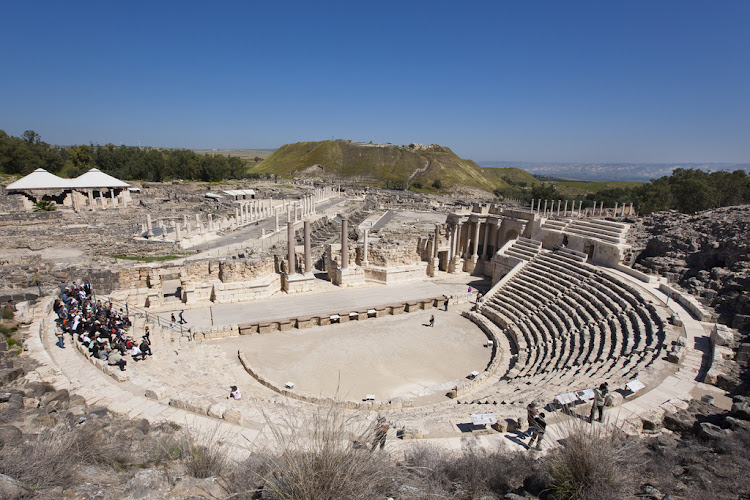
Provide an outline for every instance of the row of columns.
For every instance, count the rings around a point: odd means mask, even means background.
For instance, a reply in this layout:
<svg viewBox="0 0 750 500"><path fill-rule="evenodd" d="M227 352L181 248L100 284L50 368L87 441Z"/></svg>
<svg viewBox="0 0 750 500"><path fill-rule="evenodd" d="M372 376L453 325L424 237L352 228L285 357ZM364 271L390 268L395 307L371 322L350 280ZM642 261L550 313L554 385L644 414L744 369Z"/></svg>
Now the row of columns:
<svg viewBox="0 0 750 500"><path fill-rule="evenodd" d="M555 210L555 200L552 200L548 210L548 202L551 200L531 200L531 213L539 213L546 216L552 215L575 216L582 216L589 215L594 216L598 215L602 216L606 214L607 210L604 206L604 202L599 202L595 201L592 208L582 209L582 200L579 199L577 211L575 205L575 201L571 201L571 208L569 212L568 207L568 200L565 200L564 208L562 205L562 200L557 200L557 207ZM619 216L634 215L633 203L620 205L616 202L614 206L613 216ZM542 208L542 201L545 202Z"/></svg>
<svg viewBox="0 0 750 500"><path fill-rule="evenodd" d="M490 243L493 242L495 251L500 247L500 228L499 221L488 217L485 222L484 235L480 251L480 238L482 219L459 221L449 227L446 236L448 240L448 261L454 261L469 257L475 263L480 260L490 260L491 256L489 252ZM438 259L440 226L436 226L433 242L432 259ZM467 231L463 230L466 223L471 225Z"/></svg>
<svg viewBox="0 0 750 500"><path fill-rule="evenodd" d="M297 200L283 200L275 206L273 198L262 200L242 200L235 209L234 219L228 216L224 225L220 220L215 225L212 214L207 214L207 221L205 226L201 223L200 214L196 214L195 231L199 233L221 229L228 226L235 227L270 217L275 217L275 231L278 232L280 228L280 214L287 212L287 223L295 223L302 219L317 214L316 204L336 196L340 195L340 187L325 186L316 188L310 193ZM180 241L184 237L191 237L191 226L185 214L183 225L178 222L171 223L175 230L176 241ZM150 213L149 213L146 217L146 222L141 233L145 233L148 238L155 237ZM159 225L162 229L162 237L166 237L167 231L164 221L160 221ZM93 203L93 194L89 191L89 201Z"/></svg>
<svg viewBox="0 0 750 500"><path fill-rule="evenodd" d="M287 224L288 250L287 260L288 264L288 274L293 274L297 273L296 264L296 258L295 251L296 241L294 235L294 223L290 221ZM310 221L304 221L303 229L304 235L304 273L307 274L312 272L311 239L311 226Z"/></svg>
<svg viewBox="0 0 750 500"><path fill-rule="evenodd" d="M93 190L87 190L85 195L75 190L71 192L71 198L74 211L75 210L80 210L81 204L85 204L84 200L88 197L88 205L92 211L96 209L98 204L103 209L109 205L110 207L115 208L119 205L123 207L127 207L127 199L126 190L122 190L115 196L114 189L110 188L108 197L104 196L103 190L98 190L99 195L96 199L93 194Z"/></svg>

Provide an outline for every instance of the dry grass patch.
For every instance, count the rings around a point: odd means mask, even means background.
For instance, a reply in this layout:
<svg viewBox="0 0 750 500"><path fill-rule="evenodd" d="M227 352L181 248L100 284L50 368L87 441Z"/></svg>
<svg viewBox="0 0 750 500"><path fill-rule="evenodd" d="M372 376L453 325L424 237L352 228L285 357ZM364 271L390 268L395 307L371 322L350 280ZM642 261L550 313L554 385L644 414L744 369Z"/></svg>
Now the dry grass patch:
<svg viewBox="0 0 750 500"><path fill-rule="evenodd" d="M636 452L636 442L627 440L625 436L612 427L600 425L592 425L578 421L570 421L563 447L553 450L548 459L549 472L552 478L551 491L553 498L564 500L596 500L605 498L614 500L629 497L636 489L638 464L636 459L641 454Z"/></svg>

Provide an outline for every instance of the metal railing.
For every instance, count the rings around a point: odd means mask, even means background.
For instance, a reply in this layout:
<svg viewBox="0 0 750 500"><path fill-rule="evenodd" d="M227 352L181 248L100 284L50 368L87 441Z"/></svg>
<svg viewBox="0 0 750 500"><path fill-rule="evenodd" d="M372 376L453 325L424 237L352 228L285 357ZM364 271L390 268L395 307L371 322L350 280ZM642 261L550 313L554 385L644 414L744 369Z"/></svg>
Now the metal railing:
<svg viewBox="0 0 750 500"><path fill-rule="evenodd" d="M130 319L131 315L131 310L133 318L143 318L146 323L154 324L162 328L167 328L175 332L179 332L181 336L190 336L189 332L180 322L172 326L171 318L167 319L147 310L107 296L106 296L106 302L124 309L126 314Z"/></svg>

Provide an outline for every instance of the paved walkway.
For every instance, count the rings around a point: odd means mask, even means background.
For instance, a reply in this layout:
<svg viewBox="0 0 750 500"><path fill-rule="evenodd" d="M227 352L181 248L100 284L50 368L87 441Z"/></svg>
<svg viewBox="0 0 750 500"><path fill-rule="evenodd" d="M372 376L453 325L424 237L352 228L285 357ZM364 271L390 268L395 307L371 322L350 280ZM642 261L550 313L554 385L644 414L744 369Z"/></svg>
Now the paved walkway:
<svg viewBox="0 0 750 500"><path fill-rule="evenodd" d="M250 239L256 239L261 237L263 233L273 233L276 229L276 220L274 216L250 223L243 228L207 242L196 245L189 249L202 252L228 246L240 244ZM342 197L325 201L316 205L316 212L321 214L327 210L347 201L347 198ZM286 213L282 216L280 213L280 230L285 232L286 224Z"/></svg>

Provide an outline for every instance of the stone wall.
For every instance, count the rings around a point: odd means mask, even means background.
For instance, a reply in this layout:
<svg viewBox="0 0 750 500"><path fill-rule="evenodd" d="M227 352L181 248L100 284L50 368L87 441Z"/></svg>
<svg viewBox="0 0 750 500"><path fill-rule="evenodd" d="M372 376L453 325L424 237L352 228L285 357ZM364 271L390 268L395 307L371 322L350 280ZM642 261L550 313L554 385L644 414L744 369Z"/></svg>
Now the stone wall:
<svg viewBox="0 0 750 500"><path fill-rule="evenodd" d="M422 260L420 252L418 239L411 239L406 241L371 245L368 251L368 260L371 265L383 267L392 267L416 264Z"/></svg>

